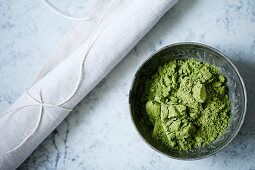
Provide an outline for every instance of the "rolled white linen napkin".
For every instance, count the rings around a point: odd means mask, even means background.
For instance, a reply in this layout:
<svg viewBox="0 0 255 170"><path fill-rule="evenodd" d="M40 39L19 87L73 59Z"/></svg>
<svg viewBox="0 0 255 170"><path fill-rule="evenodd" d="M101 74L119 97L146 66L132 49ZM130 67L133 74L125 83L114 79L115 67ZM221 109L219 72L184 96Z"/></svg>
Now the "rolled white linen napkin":
<svg viewBox="0 0 255 170"><path fill-rule="evenodd" d="M42 92L41 93L42 100L46 105L35 103L27 94L23 94L12 106L11 109L19 108L23 106L32 105L17 111L7 114L0 119L0 153L9 151L17 146L29 136L38 123L40 123L34 134L23 144L14 151L0 156L0 169L14 169L18 167L35 149L59 124L70 112L60 107L50 106L59 104L71 95L75 88L80 75L79 72L86 48L88 47L88 40L91 33L103 10L110 1L104 0L99 0L91 10L86 14L94 19L90 21L79 21L69 32L64 38L58 47L48 59L46 63L31 87L29 91L32 97L39 101L41 100L38 91ZM78 89L74 95L63 106L66 108L72 108L80 102L114 67L159 20L163 16L165 12L175 4L177 0L115 0L109 13L104 19L97 32L96 39L89 52L83 68L83 77Z"/></svg>

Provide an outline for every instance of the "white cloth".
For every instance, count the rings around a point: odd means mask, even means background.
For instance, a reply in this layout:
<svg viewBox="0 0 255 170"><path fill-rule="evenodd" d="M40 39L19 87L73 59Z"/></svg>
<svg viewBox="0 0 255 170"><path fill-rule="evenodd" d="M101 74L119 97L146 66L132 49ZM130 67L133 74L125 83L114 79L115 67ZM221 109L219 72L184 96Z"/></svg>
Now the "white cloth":
<svg viewBox="0 0 255 170"><path fill-rule="evenodd" d="M77 92L71 100L65 104L65 107L72 108L80 102L114 67L135 45L157 22L164 14L167 10L175 4L177 0L115 0L113 6L100 27L97 38L91 49L85 62L84 73L83 80ZM34 98L39 99L37 90L42 90L43 99L45 103L57 104L71 95L77 83L79 75L79 69L81 65L81 61L84 55L86 47L88 44L87 40L100 15L109 2L106 0L101 0L86 14L94 19L91 21L79 21L69 32L64 38L58 47L49 58L43 68L30 90L31 94ZM41 123L35 134L23 145L18 149L12 153L0 156L0 169L14 169L18 167L35 149L59 124L67 116L69 112L58 108L44 106ZM13 148L23 141L34 128L39 117L39 112L40 108L39 105L25 108L24 110L8 114L0 119L0 153L4 152ZM35 104L25 93L12 105L11 109L21 106Z"/></svg>

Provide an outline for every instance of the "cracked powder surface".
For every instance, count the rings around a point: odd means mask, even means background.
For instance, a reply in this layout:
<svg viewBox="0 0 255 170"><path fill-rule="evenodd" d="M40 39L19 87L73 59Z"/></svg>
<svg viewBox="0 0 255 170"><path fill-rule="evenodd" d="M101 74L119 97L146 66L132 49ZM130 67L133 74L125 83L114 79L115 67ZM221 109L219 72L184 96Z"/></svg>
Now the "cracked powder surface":
<svg viewBox="0 0 255 170"><path fill-rule="evenodd" d="M194 59L190 59L188 60L174 60L159 67L156 73L151 76L151 78L146 81L144 93L142 100L146 114L150 123L153 127L152 137L173 149L180 150L190 150L200 146L205 145L214 140L221 134L222 134L228 125L230 118L231 104L228 95L224 76L222 76L217 67Z"/></svg>

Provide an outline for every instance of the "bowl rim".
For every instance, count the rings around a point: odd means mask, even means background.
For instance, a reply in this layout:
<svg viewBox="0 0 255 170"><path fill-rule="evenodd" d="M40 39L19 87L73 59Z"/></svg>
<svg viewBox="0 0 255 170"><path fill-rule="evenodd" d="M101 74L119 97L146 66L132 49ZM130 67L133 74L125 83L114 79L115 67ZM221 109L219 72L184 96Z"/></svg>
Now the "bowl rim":
<svg viewBox="0 0 255 170"><path fill-rule="evenodd" d="M165 46L157 50L150 55L139 67L135 73L132 80L131 87L129 93L129 110L131 119L134 127L135 127L136 131L146 144L150 146L153 150L167 157L179 160L191 161L196 160L204 159L216 154L217 153L221 151L230 144L237 135L239 132L244 122L245 117L247 110L247 94L245 84L243 79L237 68L229 58L224 54L215 48L212 47L201 43L193 42L178 42L180 43L175 43L168 45ZM143 136L138 129L136 125L132 114L131 105L131 94L134 84L135 79L143 66L149 60L158 53L164 50L165 49L170 48L175 46L179 46L180 45L195 45L209 49L217 53L222 57L228 61L234 69L240 79L242 86L244 94L244 110L241 122L239 126L231 138L227 143L217 150L207 155L195 158L180 158L169 155L159 150L149 143Z"/></svg>

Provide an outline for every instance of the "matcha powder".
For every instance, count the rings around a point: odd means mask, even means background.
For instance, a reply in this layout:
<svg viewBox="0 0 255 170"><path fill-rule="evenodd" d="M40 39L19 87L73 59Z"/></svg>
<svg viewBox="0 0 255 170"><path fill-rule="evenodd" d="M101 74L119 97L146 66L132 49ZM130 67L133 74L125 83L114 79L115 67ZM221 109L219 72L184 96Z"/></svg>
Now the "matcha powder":
<svg viewBox="0 0 255 170"><path fill-rule="evenodd" d="M142 100L144 104L144 109L148 116L149 121L153 126L152 137L173 149L180 150L190 150L199 146L205 145L214 140L221 134L223 133L229 123L230 117L231 104L228 98L227 89L224 78L216 67L206 63L200 62L194 59L188 60L175 60L159 67L157 72L146 82L144 93Z"/></svg>

